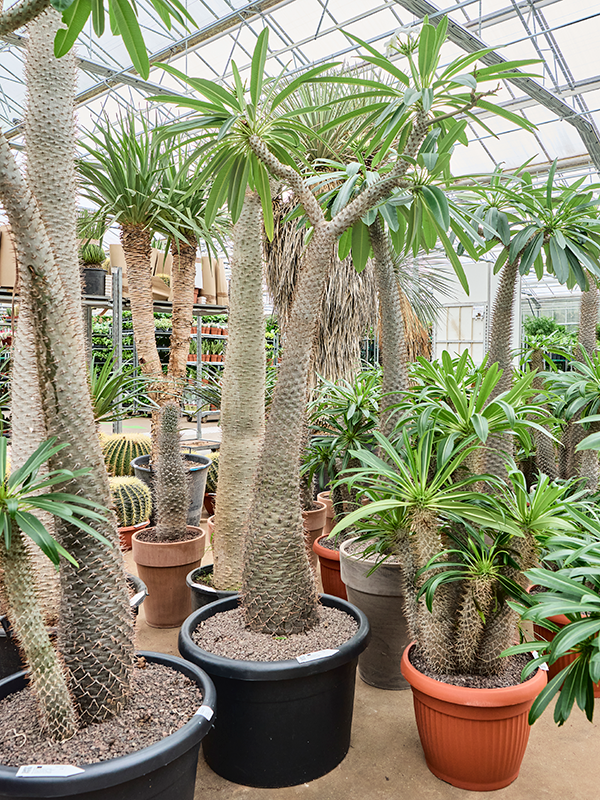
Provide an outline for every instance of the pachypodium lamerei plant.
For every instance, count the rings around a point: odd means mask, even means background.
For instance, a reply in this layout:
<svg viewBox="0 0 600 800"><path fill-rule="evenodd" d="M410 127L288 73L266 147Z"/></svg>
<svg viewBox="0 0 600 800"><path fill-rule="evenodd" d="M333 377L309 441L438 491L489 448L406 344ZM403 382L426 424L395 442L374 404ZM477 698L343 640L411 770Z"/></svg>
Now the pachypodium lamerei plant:
<svg viewBox="0 0 600 800"><path fill-rule="evenodd" d="M171 402L162 407L159 413L159 426L158 457L154 480L156 508L156 536L158 541L163 542L179 541L185 536L187 529L187 515L190 499L188 478L180 448L178 424L180 413L179 406Z"/></svg>
<svg viewBox="0 0 600 800"><path fill-rule="evenodd" d="M477 459L472 456L484 444L476 430L461 432L446 424L447 412L441 409L440 418L426 400L421 408L413 412L394 444L377 432L381 458L367 451L356 452L362 466L349 472L343 479L371 502L348 515L331 534L353 525L365 545L365 552L377 554L379 564L393 554L401 559L408 626L428 669L438 674L500 675L508 665L500 656L518 635L518 617L508 604L509 598L521 595L522 571L535 565L539 548L536 536L538 530L560 532L574 529L567 516L566 488L554 486L546 477L532 490L528 490L522 473L511 467L508 487L496 478L471 470ZM469 405L469 397L463 390L462 406Z"/></svg>
<svg viewBox="0 0 600 800"><path fill-rule="evenodd" d="M363 78L322 76L322 80L367 86L377 100L366 109L357 109L356 116L390 111L390 131L380 125L370 152L397 152L397 157L378 174L374 173L371 181L357 197L345 203L329 220L303 173L303 162L295 130L299 125L293 114L278 116L276 110L303 80L316 80L334 64L315 68L281 90L278 83L264 79L264 66L267 56L267 32L260 33L252 60L249 91L245 90L238 73L234 72L235 90L224 89L207 80L189 78L170 66L168 70L192 87L201 98L162 95L158 99L191 108L198 115L183 122L178 130L203 128L215 131L208 146L219 150L213 164L214 181L208 204L218 208L228 194L229 207L241 209L249 180L261 196L267 236L272 228L272 210L269 174L291 189L314 231L307 247L287 330L285 351L267 425L247 529L242 599L246 623L252 629L281 635L307 630L317 622L318 599L313 575L305 552L302 515L299 501L300 459L306 394L321 296L337 239L396 188L409 186L411 169L431 126L447 126L454 117L471 111L487 93L478 91L478 81L497 80L516 63L475 70L467 80L469 91L465 92L462 72L479 59L477 53L461 57L437 73L448 22L442 21L436 28L426 23L417 43L413 42L410 77L377 53L377 57L394 70L398 82L393 89ZM273 570L273 558L277 558L279 569Z"/></svg>

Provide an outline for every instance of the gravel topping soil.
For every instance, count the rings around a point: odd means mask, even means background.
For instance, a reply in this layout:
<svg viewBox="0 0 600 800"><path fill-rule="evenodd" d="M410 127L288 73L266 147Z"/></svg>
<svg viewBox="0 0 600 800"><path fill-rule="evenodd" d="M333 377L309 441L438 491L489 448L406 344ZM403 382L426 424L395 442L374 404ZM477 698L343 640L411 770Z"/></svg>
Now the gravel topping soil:
<svg viewBox="0 0 600 800"><path fill-rule="evenodd" d="M326 549L334 551L339 551L340 540L337 536L331 539L327 537L324 538L319 541L319 544Z"/></svg>
<svg viewBox="0 0 600 800"><path fill-rule="evenodd" d="M162 542L157 538L155 526L138 532L137 537L138 541L153 543L172 543L172 541ZM201 535L196 531L188 531L186 530L184 534L183 531L176 541L178 542L189 541L198 537Z"/></svg>
<svg viewBox="0 0 600 800"><path fill-rule="evenodd" d="M344 612L337 609L321 606L319 610L319 623L305 634L294 634L284 637L276 637L266 634L253 632L245 628L242 611L238 609L222 612L201 623L192 635L194 642L203 649L213 654L233 659L259 661L274 661L290 659L306 654L327 649L336 649L346 642L356 633L358 626L355 620Z"/></svg>
<svg viewBox="0 0 600 800"><path fill-rule="evenodd" d="M5 766L18 766L32 764L60 764L81 765L94 763L126 755L151 745L182 727L202 705L202 693L195 683L184 675L163 665L145 663L144 668L133 669L132 696L122 715L106 722L91 725L63 743L55 743L44 738L39 727L35 698L31 690L27 688L0 701L0 763Z"/></svg>
<svg viewBox="0 0 600 800"><path fill-rule="evenodd" d="M364 550L370 543L366 541L361 542L357 541L345 547L345 552L350 555L355 556L360 558ZM400 563L401 560L399 556L388 556L383 563L388 563L395 564ZM371 553L364 559L374 563L381 557L378 554Z"/></svg>
<svg viewBox="0 0 600 800"><path fill-rule="evenodd" d="M530 654L523 654L512 656L501 660L507 662L507 667L501 675L488 677L487 676L442 674L435 673L428 669L422 655L414 647L410 653L410 662L421 673L435 680L452 685L473 688L489 688L487 689L510 687L521 683L521 672L531 658Z"/></svg>

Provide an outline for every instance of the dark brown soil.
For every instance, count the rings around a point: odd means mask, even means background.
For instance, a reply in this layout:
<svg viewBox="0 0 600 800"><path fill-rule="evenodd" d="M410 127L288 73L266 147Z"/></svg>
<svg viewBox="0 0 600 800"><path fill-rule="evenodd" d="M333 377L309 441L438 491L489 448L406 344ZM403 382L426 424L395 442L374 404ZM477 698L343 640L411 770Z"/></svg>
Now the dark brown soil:
<svg viewBox="0 0 600 800"><path fill-rule="evenodd" d="M158 538L156 532L156 527L150 527L138 532L137 537L139 541L154 543L170 543ZM177 542L188 541L197 538L199 535L197 531L186 530L184 534L183 532L176 540L168 540Z"/></svg>
<svg viewBox="0 0 600 800"><path fill-rule="evenodd" d="M521 672L531 658L530 654L522 654L501 659L502 663L506 662L506 667L501 675L493 676L442 674L435 673L428 668L424 659L415 646L410 652L410 662L421 673L435 680L452 685L473 688L489 688L487 689L510 687L521 683Z"/></svg>
<svg viewBox="0 0 600 800"><path fill-rule="evenodd" d="M103 723L91 725L64 743L55 743L44 738L39 728L35 696L29 689L25 689L0 701L0 764L16 767L28 764L60 764L83 765L123 756L151 745L182 727L193 715L202 703L202 692L189 678L163 665L149 664L141 660L145 667L133 669L132 696L124 712L118 717Z"/></svg>
<svg viewBox="0 0 600 800"><path fill-rule="evenodd" d="M192 575L192 579L195 583L207 586L213 588L213 572L204 573L197 571Z"/></svg>
<svg viewBox="0 0 600 800"><path fill-rule="evenodd" d="M197 645L208 652L233 659L259 661L274 661L290 659L306 654L322 650L338 648L347 641L356 633L358 626L355 620L344 612L337 609L321 606L319 610L319 623L305 634L294 634L284 637L276 637L266 634L256 633L245 628L241 609L237 609L220 613L203 622L191 635Z"/></svg>

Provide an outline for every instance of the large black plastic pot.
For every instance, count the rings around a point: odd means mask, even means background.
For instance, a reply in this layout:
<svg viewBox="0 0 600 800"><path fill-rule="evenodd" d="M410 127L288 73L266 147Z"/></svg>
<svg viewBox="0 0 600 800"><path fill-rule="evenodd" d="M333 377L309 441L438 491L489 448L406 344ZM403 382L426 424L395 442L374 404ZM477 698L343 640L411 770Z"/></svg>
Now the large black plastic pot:
<svg viewBox="0 0 600 800"><path fill-rule="evenodd" d="M9 620L6 616L0 616L0 680L24 669L25 665L20 650L13 637ZM139 614L139 608L147 594L147 588L144 582L137 576L126 572L127 581L133 589L134 593L130 600L130 606L135 616ZM51 637L55 635L56 628L50 628Z"/></svg>
<svg viewBox="0 0 600 800"><path fill-rule="evenodd" d="M193 800L198 754L200 742L213 724L216 701L215 687L209 677L195 665L173 656L142 651L138 653L149 662L163 664L185 674L200 687L203 693L203 704L190 721L177 731L151 746L126 756L83 766L83 772L67 777L16 777L17 769L0 765L0 800L15 800L19 798L74 798L78 800L187 800ZM0 682L0 699L27 686L26 672L22 671Z"/></svg>
<svg viewBox="0 0 600 800"><path fill-rule="evenodd" d="M305 661L295 659L272 662L256 662L230 659L212 654L198 647L192 640L192 633L201 622L217 614L238 607L238 596L213 603L193 613L183 624L179 638L179 650L183 656L204 669L214 681L219 699L219 719L203 743L204 756L209 766L219 775L238 784L268 788L291 786L313 780L331 771L343 760L349 749L352 719L357 657L369 641L369 625L366 616L350 603L329 595L321 595L321 604L343 610L358 621L359 629L351 639L330 655Z"/></svg>
<svg viewBox="0 0 600 800"><path fill-rule="evenodd" d="M237 593L233 591L217 590L203 583L203 576L207 576L212 575L213 569L213 564L195 569L189 572L186 577L186 582L191 591L192 611L194 611L216 601L236 596Z"/></svg>
<svg viewBox="0 0 600 800"><path fill-rule="evenodd" d="M190 505L188 510L187 525L197 527L201 519L208 467L211 463L210 459L205 456L185 453L186 461L195 462L195 466L190 468ZM131 463L135 476L141 480L153 491L153 469L149 466L150 454L136 457ZM150 524L154 524L152 518Z"/></svg>
<svg viewBox="0 0 600 800"><path fill-rule="evenodd" d="M340 568L341 578L345 585L348 599L365 613L370 623L372 636L369 645L359 658L358 673L363 682L378 688L390 690L402 690L410 687L401 671L402 654L411 641L404 609L404 597L401 565L387 560L369 575L376 561L375 557L363 558L349 553L348 549L356 540L351 538L340 546Z"/></svg>

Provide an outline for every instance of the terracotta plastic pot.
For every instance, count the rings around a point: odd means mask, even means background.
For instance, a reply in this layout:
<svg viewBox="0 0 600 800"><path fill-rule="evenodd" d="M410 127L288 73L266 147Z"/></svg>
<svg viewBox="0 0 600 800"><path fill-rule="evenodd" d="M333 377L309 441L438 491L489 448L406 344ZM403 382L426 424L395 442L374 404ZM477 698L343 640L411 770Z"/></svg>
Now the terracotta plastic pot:
<svg viewBox="0 0 600 800"><path fill-rule="evenodd" d="M540 670L526 682L510 687L493 689L469 688L447 684L430 678L417 671L409 661L410 644L402 656L402 672L412 688L417 726L427 765L433 774L456 787L473 791L490 791L508 786L518 775L529 737L528 712L534 700L546 685L546 672Z"/></svg>
<svg viewBox="0 0 600 800"><path fill-rule="evenodd" d="M131 539L134 533L149 526L149 520L133 526L118 527L120 542L121 551L128 551L132 549Z"/></svg>
<svg viewBox="0 0 600 800"><path fill-rule="evenodd" d="M548 681L550 681L563 669L575 660L577 656L575 652L561 657L553 664L548 664ZM542 641L552 641L558 634L540 625L534 624L534 634L536 639ZM549 621L561 627L568 625L571 621L564 615L557 615L548 617ZM594 685L594 697L600 698L600 682Z"/></svg>
<svg viewBox="0 0 600 800"><path fill-rule="evenodd" d="M132 538L133 558L138 568L138 574L148 588L148 593L144 607L148 626L162 628L178 627L191 612L191 600L189 590L186 584L186 576L189 571L199 567L205 550L206 534L201 528L188 526L188 530L197 533L195 538L187 541L162 543L139 541L135 533Z"/></svg>
<svg viewBox="0 0 600 800"><path fill-rule="evenodd" d="M347 754L350 744L357 658L368 642L369 626L365 615L353 606L334 597L321 596L321 603L349 614L358 622L358 630L351 639L337 648L303 658L265 662L238 660L215 655L200 648L192 639L193 631L206 619L237 607L238 596L209 604L192 614L183 624L179 637L179 650L183 656L206 671L214 681L219 699L218 721L211 739L203 742L204 759L213 771L230 781L244 785L271 788L298 785L318 778L334 769Z"/></svg>
<svg viewBox="0 0 600 800"><path fill-rule="evenodd" d="M306 546L309 559L314 572L316 573L318 562L317 554L313 550L313 545L316 539L322 535L326 519L327 508L325 502L317 501L318 508L310 511L304 511L302 512Z"/></svg>
<svg viewBox="0 0 600 800"><path fill-rule="evenodd" d="M326 504L326 521L324 526L323 533L327 535L331 532L335 524L335 520L332 502L329 491L324 491L317 494L317 500Z"/></svg>
<svg viewBox="0 0 600 800"><path fill-rule="evenodd" d="M340 571L340 556L338 550L331 550L322 546L320 543L326 537L325 533L313 543L313 549L319 560L322 584L324 593L347 600L346 588L341 578Z"/></svg>
<svg viewBox="0 0 600 800"><path fill-rule="evenodd" d="M408 627L404 611L404 595L402 587L402 572L400 564L387 561L380 565L372 574L368 574L375 564L375 557L363 558L348 553L348 548L357 539L352 539L342 543L340 550L341 578L346 587L349 602L357 606L367 615L371 628L371 640L367 648L359 657L358 673L361 679L368 684L382 689L395 690L408 689L409 685L401 672L401 656L410 642Z"/></svg>
<svg viewBox="0 0 600 800"><path fill-rule="evenodd" d="M216 493L209 493L205 492L204 499L204 507L206 511L209 516L213 516L215 509L215 503Z"/></svg>

